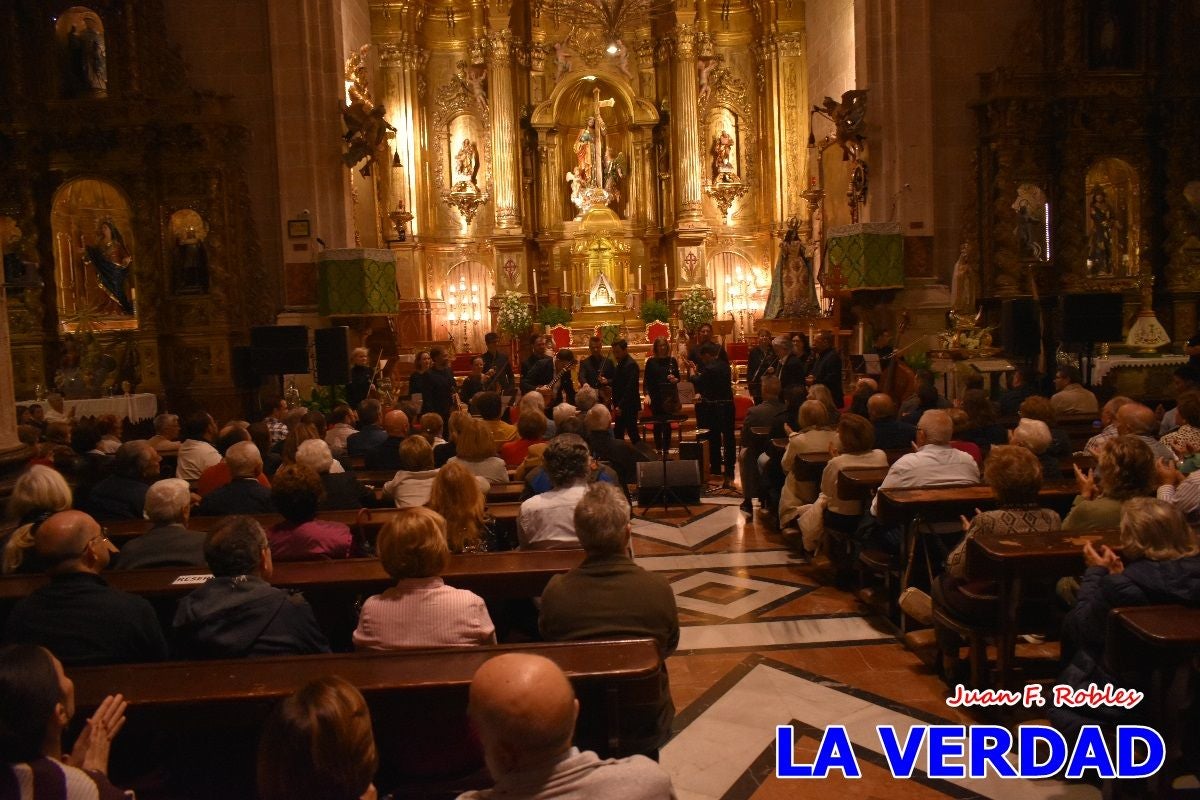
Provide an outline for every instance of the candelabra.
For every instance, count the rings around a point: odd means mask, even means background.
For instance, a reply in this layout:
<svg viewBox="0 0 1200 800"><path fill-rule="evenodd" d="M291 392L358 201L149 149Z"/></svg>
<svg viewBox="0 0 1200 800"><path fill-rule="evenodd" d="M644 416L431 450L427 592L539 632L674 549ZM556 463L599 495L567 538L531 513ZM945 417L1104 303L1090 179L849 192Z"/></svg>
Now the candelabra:
<svg viewBox="0 0 1200 800"><path fill-rule="evenodd" d="M447 291L448 326L452 333L456 328L460 330L463 346L467 348L474 346L482 321L483 306L480 297L478 284L467 285L465 277L460 276L457 284L451 282Z"/></svg>
<svg viewBox="0 0 1200 800"><path fill-rule="evenodd" d="M727 273L725 277L727 300L725 312L733 318L737 332L737 341L746 341L746 332L752 329L756 313L761 313L764 289L766 285L765 275L752 267L747 271L738 265L732 273Z"/></svg>

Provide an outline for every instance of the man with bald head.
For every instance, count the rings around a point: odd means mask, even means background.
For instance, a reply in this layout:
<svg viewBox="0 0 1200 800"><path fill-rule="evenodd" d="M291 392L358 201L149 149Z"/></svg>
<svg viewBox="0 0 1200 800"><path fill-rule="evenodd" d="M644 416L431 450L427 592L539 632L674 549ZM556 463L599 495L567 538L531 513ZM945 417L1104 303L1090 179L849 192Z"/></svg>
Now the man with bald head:
<svg viewBox="0 0 1200 800"><path fill-rule="evenodd" d="M503 797L508 798L572 800L601 797L628 800L661 800L675 797L669 776L656 764L645 756L601 760L595 753L572 747L572 738L579 705L567 676L551 661L541 656L510 652L490 659L476 671L470 689L469 712L480 736L488 769L496 783L493 789L466 792L458 800L485 800Z"/></svg>
<svg viewBox="0 0 1200 800"><path fill-rule="evenodd" d="M1093 456L1098 456L1101 450L1109 440L1119 435L1117 430L1116 421L1117 412L1124 406L1133 402L1131 398L1118 395L1107 401L1101 409L1100 418L1103 428L1099 433L1091 437L1085 445L1084 451Z"/></svg>
<svg viewBox="0 0 1200 800"><path fill-rule="evenodd" d="M1159 423L1154 411L1146 406L1133 401L1120 406L1115 415L1115 423L1117 435L1132 435L1146 443L1150 448L1156 459L1163 459L1174 462L1177 458L1171 449L1155 438Z"/></svg>
<svg viewBox="0 0 1200 800"><path fill-rule="evenodd" d="M364 454L365 468L369 470L400 470L399 446L408 435L410 427L409 419L405 412L398 409L394 409L386 413L383 418L383 426L387 436L382 442Z"/></svg>
<svg viewBox="0 0 1200 800"><path fill-rule="evenodd" d="M875 432L875 447L884 450L904 449L912 445L916 437L916 426L899 420L897 407L892 397L885 393L875 393L868 398L867 405L868 416Z"/></svg>
<svg viewBox="0 0 1200 800"><path fill-rule="evenodd" d="M197 516L217 516L237 514L266 514L274 512L270 490L259 483L259 476L263 470L262 454L252 442L244 441L231 446L224 457L231 476L230 482L206 495L194 512Z"/></svg>
<svg viewBox="0 0 1200 800"><path fill-rule="evenodd" d="M33 534L38 557L46 564L50 582L19 602L8 617L3 641L31 643L46 647L68 666L159 661L167 658L167 646L153 608L146 599L112 589L100 575L116 550L96 521L85 513L71 510L53 514Z"/></svg>

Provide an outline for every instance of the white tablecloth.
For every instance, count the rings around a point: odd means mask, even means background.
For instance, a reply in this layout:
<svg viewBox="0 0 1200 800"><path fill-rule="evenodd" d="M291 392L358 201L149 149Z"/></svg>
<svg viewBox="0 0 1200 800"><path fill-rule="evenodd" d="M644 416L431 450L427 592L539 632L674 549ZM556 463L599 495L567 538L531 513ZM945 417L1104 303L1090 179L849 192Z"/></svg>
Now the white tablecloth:
<svg viewBox="0 0 1200 800"><path fill-rule="evenodd" d="M1114 368L1146 368L1166 366L1174 367L1186 364L1189 360L1187 355L1176 355L1161 357L1139 357L1128 355L1114 355L1107 358L1096 358L1091 361L1091 385L1100 385L1107 374Z"/></svg>
<svg viewBox="0 0 1200 800"><path fill-rule="evenodd" d="M75 408L75 418L92 417L110 414L136 422L153 418L157 412L157 396L149 393L132 394L97 398L90 398L64 401L64 412L69 413L71 409ZM46 401L18 401L17 407L39 403L49 409Z"/></svg>

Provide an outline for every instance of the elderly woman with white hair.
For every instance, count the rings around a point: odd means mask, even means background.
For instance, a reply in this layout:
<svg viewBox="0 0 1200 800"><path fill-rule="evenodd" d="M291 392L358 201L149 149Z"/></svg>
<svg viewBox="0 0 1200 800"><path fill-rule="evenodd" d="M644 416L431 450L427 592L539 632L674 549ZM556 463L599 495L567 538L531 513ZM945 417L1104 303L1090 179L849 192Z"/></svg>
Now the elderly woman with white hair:
<svg viewBox="0 0 1200 800"><path fill-rule="evenodd" d="M155 435L148 440L151 446L161 454L176 454L181 446L178 440L181 429L178 415L165 413L155 417L154 422Z"/></svg>
<svg viewBox="0 0 1200 800"><path fill-rule="evenodd" d="M309 439L299 444L296 453L296 463L304 465L318 474L324 487L324 495L317 508L322 511L331 510L357 509L371 504L372 493L351 474L347 473L333 457L328 443L321 439Z"/></svg>
<svg viewBox="0 0 1200 800"><path fill-rule="evenodd" d="M1009 444L1020 446L1029 450L1037 457L1042 469L1043 473L1047 480L1052 480L1061 476L1061 469L1059 460L1050 450L1053 438L1048 425L1040 420L1021 418L1014 429L1009 432L1008 436Z"/></svg>
<svg viewBox="0 0 1200 800"><path fill-rule="evenodd" d="M191 495L187 481L172 478L158 481L148 488L145 498L145 517L154 524L150 530L128 542L115 558L114 568L120 570L160 567L206 567L204 552L205 534L186 529L191 510Z"/></svg>
<svg viewBox="0 0 1200 800"><path fill-rule="evenodd" d="M72 490L60 472L43 465L32 465L18 478L6 506L6 521L0 532L3 554L2 573L37 573L43 571L43 566L33 550L33 537L39 525L53 513L70 509L73 503Z"/></svg>
<svg viewBox="0 0 1200 800"><path fill-rule="evenodd" d="M527 410L533 410L546 416L548 421L548 427L545 436L548 440L556 434L555 426L550 414L546 414L546 400L540 392L532 391L523 394L517 404L514 414L513 421L519 420L520 414Z"/></svg>

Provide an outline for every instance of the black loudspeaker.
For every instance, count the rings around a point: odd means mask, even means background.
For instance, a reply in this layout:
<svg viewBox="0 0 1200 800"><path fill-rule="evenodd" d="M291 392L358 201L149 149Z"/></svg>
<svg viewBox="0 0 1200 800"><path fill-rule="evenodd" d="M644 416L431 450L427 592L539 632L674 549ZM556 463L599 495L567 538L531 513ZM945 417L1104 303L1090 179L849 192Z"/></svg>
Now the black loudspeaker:
<svg viewBox="0 0 1200 800"><path fill-rule="evenodd" d="M1007 356L1011 358L1028 359L1036 357L1040 349L1041 330L1037 302L1028 298L1017 298L1004 301L1002 307L1002 345Z"/></svg>
<svg viewBox="0 0 1200 800"><path fill-rule="evenodd" d="M699 463L694 460L666 461L666 484L671 492L670 500L690 504L699 504L701 495L701 488ZM651 505L662 501L661 490L663 486L664 468L663 461L639 462L637 468L638 491L637 499L640 506Z"/></svg>
<svg viewBox="0 0 1200 800"><path fill-rule="evenodd" d="M232 373L235 387L244 391L256 391L260 387L261 379L256 370L254 365L253 348L246 346L236 346L231 349L231 359Z"/></svg>
<svg viewBox="0 0 1200 800"><path fill-rule="evenodd" d="M309 372L308 339L308 330L306 326L253 326L251 330L251 345L256 370L261 375L305 374Z"/></svg>
<svg viewBox="0 0 1200 800"><path fill-rule="evenodd" d="M348 327L339 326L314 330L316 373L316 383L321 386L344 385L349 383L350 369L348 347Z"/></svg>
<svg viewBox="0 0 1200 800"><path fill-rule="evenodd" d="M1062 296L1062 315L1063 329L1062 338L1064 342L1081 345L1093 343L1123 341L1123 296L1119 293L1092 293L1088 294L1071 294Z"/></svg>

